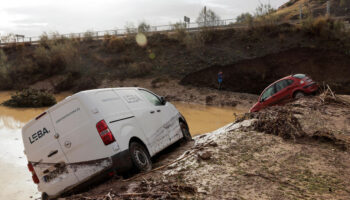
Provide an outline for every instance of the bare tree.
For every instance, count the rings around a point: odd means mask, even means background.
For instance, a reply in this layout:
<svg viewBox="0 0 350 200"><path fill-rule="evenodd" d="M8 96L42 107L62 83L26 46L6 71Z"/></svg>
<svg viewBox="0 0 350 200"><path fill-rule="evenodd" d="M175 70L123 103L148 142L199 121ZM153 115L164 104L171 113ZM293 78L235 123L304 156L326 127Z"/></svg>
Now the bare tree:
<svg viewBox="0 0 350 200"><path fill-rule="evenodd" d="M246 12L248 13L243 13L240 15L236 17L236 23L245 23L249 24L253 21L253 17L250 13Z"/></svg>
<svg viewBox="0 0 350 200"><path fill-rule="evenodd" d="M138 26L138 32L141 33L145 33L151 30L149 29L151 28L150 25L145 22L141 22Z"/></svg>
<svg viewBox="0 0 350 200"><path fill-rule="evenodd" d="M197 18L196 22L200 25L198 26L216 26L221 25L220 17L213 11L211 9L207 9L205 6L200 12L198 17Z"/></svg>

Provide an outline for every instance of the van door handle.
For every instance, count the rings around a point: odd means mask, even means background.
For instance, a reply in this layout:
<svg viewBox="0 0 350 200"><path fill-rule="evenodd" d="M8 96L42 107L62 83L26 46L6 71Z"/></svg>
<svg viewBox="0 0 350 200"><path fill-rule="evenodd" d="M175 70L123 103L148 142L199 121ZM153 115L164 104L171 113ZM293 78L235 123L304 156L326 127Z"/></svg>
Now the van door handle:
<svg viewBox="0 0 350 200"><path fill-rule="evenodd" d="M150 111L151 114L155 113L155 111L151 110L153 111Z"/></svg>
<svg viewBox="0 0 350 200"><path fill-rule="evenodd" d="M58 153L58 150L54 150L56 151L51 151L48 155L48 157L50 157Z"/></svg>
<svg viewBox="0 0 350 200"><path fill-rule="evenodd" d="M161 112L160 108L158 111L157 109L157 112Z"/></svg>

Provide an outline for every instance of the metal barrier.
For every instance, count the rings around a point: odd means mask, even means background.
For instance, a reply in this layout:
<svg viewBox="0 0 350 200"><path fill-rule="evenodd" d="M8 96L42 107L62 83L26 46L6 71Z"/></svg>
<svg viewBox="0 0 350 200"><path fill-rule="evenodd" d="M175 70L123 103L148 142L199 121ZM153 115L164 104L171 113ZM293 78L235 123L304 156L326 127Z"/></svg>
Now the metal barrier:
<svg viewBox="0 0 350 200"><path fill-rule="evenodd" d="M223 28L228 27L236 29L248 28L248 24L237 24L235 19L226 19L224 20L211 21L198 23L197 22L193 23L179 23L175 24L154 26L150 26L146 32L149 33L166 32L170 32L176 30L176 26L179 26L190 32L199 30L204 27L208 27ZM137 33L139 29L135 28L126 28L124 29L120 29L100 31L88 31L79 33L61 34L55 34L47 35L47 39L49 40L65 38L74 39L80 39L84 40L84 38L102 39L106 36L118 36L122 37L130 33ZM4 37L0 39L0 47L9 45L25 43L30 44L38 44L41 39L44 35L41 36L16 38L17 35L8 35L4 40ZM281 21L276 23L276 25L286 23L295 24L299 24L301 20L291 20L287 21ZM335 19L349 20L342 17L331 17ZM345 27L350 30L350 25Z"/></svg>
<svg viewBox="0 0 350 200"><path fill-rule="evenodd" d="M48 40L63 38L78 39L83 39L87 37L99 39L103 38L107 35L114 36L123 36L130 33L137 33L139 29L135 28L127 28L123 29L119 29L100 31L88 31L79 33L61 34L47 34ZM184 28L189 31L193 31L197 30L202 27L218 27L230 25L234 24L235 19L224 19L226 20L209 21L205 23L182 23L166 25L152 26L149 27L149 30L146 31L147 33L166 32L174 31L176 25L180 25ZM28 37L23 37L19 38L14 35L10 34L10 35L2 37L0 40L0 45L3 46L20 43L24 43L37 44L41 39L44 35L40 36ZM241 24L237 26L242 26Z"/></svg>

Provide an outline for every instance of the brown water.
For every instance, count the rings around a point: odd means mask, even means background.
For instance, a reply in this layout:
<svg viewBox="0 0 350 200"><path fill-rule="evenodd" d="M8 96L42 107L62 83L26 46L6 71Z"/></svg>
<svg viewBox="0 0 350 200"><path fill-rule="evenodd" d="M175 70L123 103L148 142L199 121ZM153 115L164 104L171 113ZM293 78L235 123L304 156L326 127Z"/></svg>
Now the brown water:
<svg viewBox="0 0 350 200"><path fill-rule="evenodd" d="M41 196L37 191L36 185L31 181L31 175L26 167L27 161L23 153L23 147L21 135L21 128L30 120L42 113L42 112L48 108L11 108L0 106L0 189L0 199L30 199L30 195L34 198ZM177 108L185 117L189 125L192 135L197 135L213 131L233 121L234 119L234 113L239 114L244 112L246 110L240 110L230 107L219 107L175 102L174 104ZM0 103L10 98L11 92L0 92ZM69 93L63 93L55 96L58 102L71 94Z"/></svg>

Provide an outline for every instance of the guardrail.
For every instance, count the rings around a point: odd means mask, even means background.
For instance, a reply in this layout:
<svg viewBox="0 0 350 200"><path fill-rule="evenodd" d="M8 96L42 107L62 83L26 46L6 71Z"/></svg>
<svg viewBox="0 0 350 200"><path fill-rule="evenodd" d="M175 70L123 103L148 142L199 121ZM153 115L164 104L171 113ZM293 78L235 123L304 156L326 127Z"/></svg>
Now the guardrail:
<svg viewBox="0 0 350 200"><path fill-rule="evenodd" d="M176 25L180 25L188 31L195 31L203 27L222 27L227 25L241 27L245 25L234 24L235 19L224 19L226 20L209 21L205 23L187 23L175 24L165 25L151 26L147 29L146 33L169 32L176 30ZM77 38L83 39L86 37L91 37L96 39L100 39L107 35L116 36L124 36L130 33L137 33L139 28L126 28L124 29L119 29L99 31L89 31L77 33L63 34L48 34L47 36L49 40L63 37L72 39ZM23 43L37 44L40 40L42 36L25 37L17 38L14 34L9 36L5 36L9 38L0 38L0 46L4 46L12 44Z"/></svg>
<svg viewBox="0 0 350 200"><path fill-rule="evenodd" d="M237 24L235 19L224 19L226 20L209 21L205 23L204 22L200 23L180 23L167 25L151 26L147 29L146 33L171 32L175 30L178 25L182 26L187 32L197 31L204 27L208 27L223 28L228 27L238 29L248 28L248 24ZM127 28L123 29L119 29L100 31L89 31L77 33L63 34L55 34L47 35L49 40L65 37L63 38L78 39L83 39L89 37L95 39L103 39L106 35L123 37L124 36L131 33L137 33L139 28ZM6 41L0 38L0 47L3 47L9 45L25 43L28 44L38 44L42 36L16 38L14 34L12 38L7 38ZM300 23L300 20L290 20L286 21L281 21L276 24L288 23L292 24L296 24ZM347 22L348 18L340 17L332 17L335 19L341 19ZM346 29L350 29L350 26L346 26Z"/></svg>

